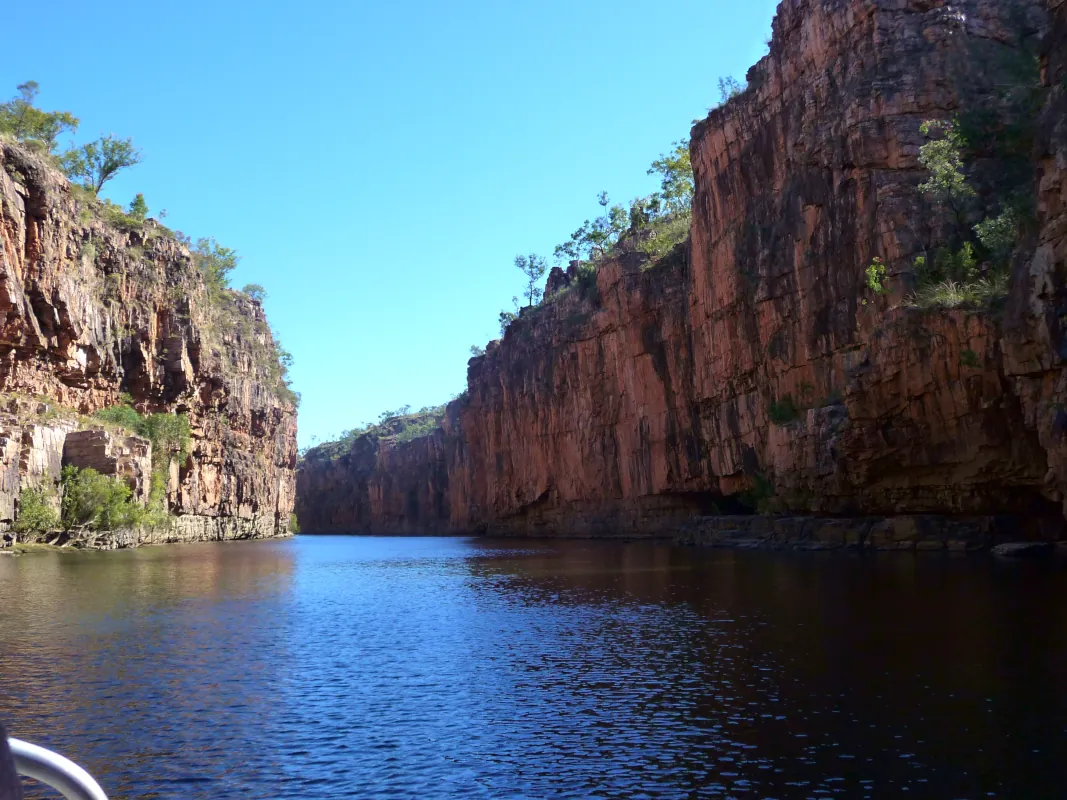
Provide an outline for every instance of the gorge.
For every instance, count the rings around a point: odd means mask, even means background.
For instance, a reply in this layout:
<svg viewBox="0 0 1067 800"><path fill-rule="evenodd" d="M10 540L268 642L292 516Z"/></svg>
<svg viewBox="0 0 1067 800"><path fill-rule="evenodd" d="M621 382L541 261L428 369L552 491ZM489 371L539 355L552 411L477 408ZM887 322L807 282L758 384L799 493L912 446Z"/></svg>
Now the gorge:
<svg viewBox="0 0 1067 800"><path fill-rule="evenodd" d="M685 530L692 541L764 541L912 549L977 548L1003 537L1063 540L1067 465L1067 338L1067 3L1062 0L785 0L778 6L769 53L748 72L748 87L693 127L690 149L695 185L689 239L654 262L639 251L620 249L599 262L593 280L584 280L576 267L550 276L550 301L523 313L468 368L466 393L448 405L435 431L402 442L395 421L307 452L297 474L297 515L307 532L554 534L601 536L666 535ZM1025 143L1028 220L1018 225L1004 296L987 303L953 300L924 305L914 301L920 268L950 239L952 221L921 188L931 175L921 158L927 120L950 120L1007 95L1001 65L1030 61L1032 78L1012 79L1035 105ZM977 169L1000 175L998 144L976 154ZM990 216L1008 204L984 183L976 193ZM884 265L884 278L870 277L870 265ZM990 141L1002 141L994 120Z"/></svg>

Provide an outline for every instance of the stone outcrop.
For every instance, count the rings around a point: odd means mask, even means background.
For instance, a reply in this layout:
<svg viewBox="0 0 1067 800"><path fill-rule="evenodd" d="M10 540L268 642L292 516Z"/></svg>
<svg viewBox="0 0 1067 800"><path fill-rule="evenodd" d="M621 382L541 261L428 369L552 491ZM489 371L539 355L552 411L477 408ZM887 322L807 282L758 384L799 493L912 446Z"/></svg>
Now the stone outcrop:
<svg viewBox="0 0 1067 800"><path fill-rule="evenodd" d="M116 225L104 209L73 190L64 177L42 158L21 145L0 141L0 391L0 528L11 524L20 488L54 483L64 463L91 467L126 478L139 496L147 496L150 457L145 441L87 428L100 427L89 414L127 400L141 413L177 412L188 415L192 431L191 456L171 463L166 492L167 509L182 521L176 528L180 539L281 535L287 533L294 494L296 409L279 384L278 361L270 331L260 305L235 291L209 292L187 246L151 219L140 225Z"/></svg>
<svg viewBox="0 0 1067 800"><path fill-rule="evenodd" d="M92 469L101 474L119 478L129 485L134 499L143 505L147 503L151 487L152 453L150 441L140 437L116 434L100 428L72 432L66 435L63 445L62 464L80 469Z"/></svg>
<svg viewBox="0 0 1067 800"><path fill-rule="evenodd" d="M770 52L749 72L749 88L694 127L691 148L696 188L689 245L653 266L636 253L603 263L591 288L559 269L550 277L556 301L517 319L503 339L469 364L467 397L452 404L441 431L428 441L389 446L365 440L325 461L313 452L298 475L299 512L304 530L347 532L451 531L529 534L629 535L673 533L684 521L717 513L761 512L859 519L877 515L944 520L933 540L954 542L954 520L1010 515L1033 521L1028 536L1062 537L1067 459L1065 288L1064 13L1063 0L787 0L779 5ZM923 120L949 117L961 104L954 78L974 42L1009 53L1039 35L1044 43L1048 105L1036 156L1039 236L1018 260L1006 310L914 309L900 301L913 289L912 263L939 243L942 231L918 187L928 175L918 162ZM888 294L868 290L865 269L877 256L888 265ZM377 487L374 500L337 502L347 484Z"/></svg>

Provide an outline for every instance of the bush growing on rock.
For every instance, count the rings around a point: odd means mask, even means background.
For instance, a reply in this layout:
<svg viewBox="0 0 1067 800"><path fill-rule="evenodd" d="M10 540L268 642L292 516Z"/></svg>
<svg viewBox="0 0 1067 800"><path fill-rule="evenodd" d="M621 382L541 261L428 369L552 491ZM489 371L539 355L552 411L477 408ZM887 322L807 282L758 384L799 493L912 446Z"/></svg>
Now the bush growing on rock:
<svg viewBox="0 0 1067 800"><path fill-rule="evenodd" d="M144 417L128 404L121 404L97 411L94 416L102 421L119 426L149 440L152 445L152 462L153 466L147 507L140 511L139 523L152 528L165 527L170 521L166 499L167 478L172 460L184 461L191 451L191 434L188 417L183 414L155 413Z"/></svg>
<svg viewBox="0 0 1067 800"><path fill-rule="evenodd" d="M34 532L47 532L57 529L60 524L60 517L54 506L55 493L43 488L27 488L21 490L18 500L18 514L13 527L17 533Z"/></svg>
<svg viewBox="0 0 1067 800"><path fill-rule="evenodd" d="M135 433L139 433L144 418L131 406L123 404L98 410L93 416L98 419L124 428Z"/></svg>
<svg viewBox="0 0 1067 800"><path fill-rule="evenodd" d="M183 460L189 453L191 445L191 433L188 418L185 414L154 413L144 417L128 404L122 404L99 410L93 415L99 420L117 425L150 441L152 445L153 460L154 466L167 467L172 459Z"/></svg>
<svg viewBox="0 0 1067 800"><path fill-rule="evenodd" d="M61 475L62 497L61 523L64 529L68 531L80 528L87 528L91 530L110 530L138 525L143 519L144 509L132 499L132 493L129 486L118 478L103 475L91 468L80 469L72 466L63 467Z"/></svg>

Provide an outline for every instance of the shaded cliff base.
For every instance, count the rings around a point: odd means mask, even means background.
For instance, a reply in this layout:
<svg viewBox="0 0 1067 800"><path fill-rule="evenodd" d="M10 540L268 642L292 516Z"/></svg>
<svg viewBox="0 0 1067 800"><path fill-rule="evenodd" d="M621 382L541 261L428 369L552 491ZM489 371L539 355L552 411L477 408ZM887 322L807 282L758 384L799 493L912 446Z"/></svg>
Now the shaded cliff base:
<svg viewBox="0 0 1067 800"><path fill-rule="evenodd" d="M520 515L479 527L474 533L490 536L540 538L669 539L681 545L743 549L798 550L907 551L972 553L1027 543L1056 548L1067 554L1067 522L1060 513L1059 504L1037 502L1029 512L1014 514L945 514L919 513L878 516L771 515L741 512L741 506L719 509L723 499L694 494L689 496L651 497L609 506L589 504L587 508L573 507L546 514Z"/></svg>
<svg viewBox="0 0 1067 800"><path fill-rule="evenodd" d="M1053 517L903 515L891 517L838 518L802 517L730 516L695 518L684 524L674 539L679 544L709 547L756 549L950 552L967 553L993 550L999 554L1052 552L1056 549L1067 555L1067 542L1062 518ZM1021 547L1022 543L1030 544L1031 548Z"/></svg>

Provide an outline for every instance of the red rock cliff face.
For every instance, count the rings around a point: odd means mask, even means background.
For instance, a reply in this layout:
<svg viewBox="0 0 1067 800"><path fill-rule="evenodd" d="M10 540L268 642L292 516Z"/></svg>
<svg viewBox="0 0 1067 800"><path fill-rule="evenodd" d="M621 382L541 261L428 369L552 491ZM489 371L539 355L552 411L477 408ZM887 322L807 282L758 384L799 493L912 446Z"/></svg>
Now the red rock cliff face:
<svg viewBox="0 0 1067 800"><path fill-rule="evenodd" d="M293 404L279 397L276 356L262 309L243 295L228 292L221 302L209 303L204 283L186 248L149 219L141 231L123 232L107 224L74 198L64 177L22 147L0 142L0 393L41 396L44 419L33 419L33 404L12 400L0 434L5 481L0 490L0 507L8 523L20 488L56 478L71 423L47 420L58 411L88 413L119 402L120 392L129 393L140 412L173 411L188 413L193 433L193 454L184 464L172 463L167 504L179 521L161 540L267 536L287 533L294 492L296 413Z"/></svg>
<svg viewBox="0 0 1067 800"><path fill-rule="evenodd" d="M1052 93L1039 160L1041 237L1034 256L1015 270L1008 319L980 311L908 309L899 302L911 288L910 264L938 241L939 230L917 187L927 176L918 163L922 120L948 117L959 104L952 77L968 39L1016 47L1019 25L1046 32L1055 21L1045 79L1051 87L1063 67L1052 41L1062 34L1064 3L996 0L788 0L779 6L770 54L750 71L748 90L694 128L691 149L696 185L690 246L650 269L637 257L608 262L598 272L595 293L572 291L555 303L524 316L469 366L469 400L453 404L437 446L420 454L434 460L435 489L447 494L448 529L523 533L630 534L663 532L694 513L754 506L788 512L833 515L1023 513L1061 525L1067 463L1063 362L1064 174L1062 88ZM381 453L356 466L333 465L334 478L355 474L401 495L426 484L426 465L411 473L412 457ZM888 263L890 294L881 298L865 288L865 268L876 255ZM301 479L301 507L321 504L313 468ZM395 523L372 512L358 529L390 532ZM439 511L421 505L427 527L440 528ZM352 518L342 513L327 529L343 531Z"/></svg>

